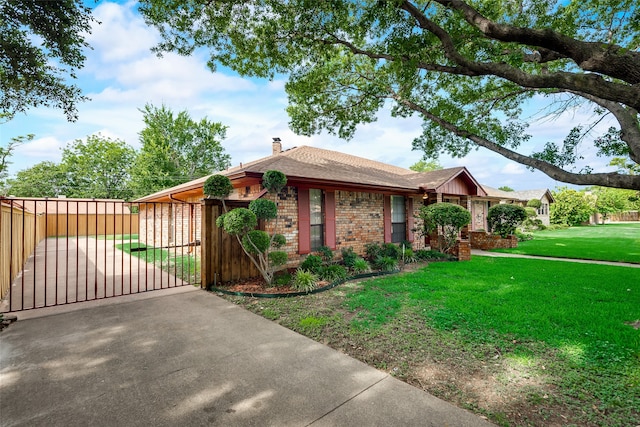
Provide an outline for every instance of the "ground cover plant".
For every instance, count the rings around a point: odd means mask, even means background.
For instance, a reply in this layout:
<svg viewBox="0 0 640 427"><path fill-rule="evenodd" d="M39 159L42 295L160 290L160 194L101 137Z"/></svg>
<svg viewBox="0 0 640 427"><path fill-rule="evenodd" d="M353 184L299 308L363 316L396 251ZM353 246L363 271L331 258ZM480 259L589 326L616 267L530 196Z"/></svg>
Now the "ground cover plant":
<svg viewBox="0 0 640 427"><path fill-rule="evenodd" d="M633 268L526 259L476 257L465 263L435 263L413 272L346 284L323 293L296 298L262 300L246 297L225 297L230 300L283 325L350 355L457 405L474 411L499 425L520 426L538 425L633 426L640 424L640 329L640 284L637 280L639 270Z"/></svg>
<svg viewBox="0 0 640 427"><path fill-rule="evenodd" d="M495 251L521 254L584 259L640 263L640 224L630 223L621 223L592 226L583 226L552 230L533 231L533 239L520 242L517 248L509 249L496 249Z"/></svg>
<svg viewBox="0 0 640 427"><path fill-rule="evenodd" d="M142 260L155 265L165 271L175 276L179 279L192 283L200 283L200 259L187 253L183 253L182 248L165 249L161 248L157 248L135 241L117 244L116 243L115 247Z"/></svg>

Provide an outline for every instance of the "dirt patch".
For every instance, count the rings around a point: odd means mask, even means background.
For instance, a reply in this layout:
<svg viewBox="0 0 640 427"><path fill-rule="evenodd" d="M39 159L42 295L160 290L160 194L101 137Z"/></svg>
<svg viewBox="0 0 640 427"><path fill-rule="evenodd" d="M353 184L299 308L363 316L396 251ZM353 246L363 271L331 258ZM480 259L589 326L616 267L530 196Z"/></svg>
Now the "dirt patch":
<svg viewBox="0 0 640 427"><path fill-rule="evenodd" d="M640 320L635 320L637 321L633 322L626 323L631 326L635 329L637 330L640 329Z"/></svg>

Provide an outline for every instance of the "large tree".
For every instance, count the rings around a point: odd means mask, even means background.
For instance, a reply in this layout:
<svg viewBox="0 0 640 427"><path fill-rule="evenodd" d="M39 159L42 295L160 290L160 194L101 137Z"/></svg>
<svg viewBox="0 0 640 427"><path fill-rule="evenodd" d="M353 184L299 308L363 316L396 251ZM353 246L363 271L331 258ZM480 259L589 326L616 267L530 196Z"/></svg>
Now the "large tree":
<svg viewBox="0 0 640 427"><path fill-rule="evenodd" d="M145 127L140 133L141 148L132 171L133 184L137 196L142 196L198 178L229 167L230 163L230 156L224 152L221 142L226 136L226 125L203 118L199 121L194 121L186 110L175 114L166 106L157 107L147 104L143 110Z"/></svg>
<svg viewBox="0 0 640 427"><path fill-rule="evenodd" d="M66 195L72 197L115 198L129 199L133 193L130 187L130 171L136 159L136 151L124 141L103 136L98 134L89 136L84 140L76 140L69 144L63 149L61 167L66 174L70 184Z"/></svg>
<svg viewBox="0 0 640 427"><path fill-rule="evenodd" d="M70 185L69 181L66 174L61 165L49 161L45 161L36 164L30 168L19 171L13 179L8 180L7 185L7 194L12 196L21 197L56 197L60 195L66 195Z"/></svg>
<svg viewBox="0 0 640 427"><path fill-rule="evenodd" d="M76 71L83 66L85 58L83 51L88 45L84 39L90 31L93 20L90 8L84 5L83 0L64 0L46 1L24 0L3 0L0 4L0 81L0 112L4 113L3 119L11 119L17 112L24 112L31 107L45 106L62 109L71 122L77 118L76 104L85 99L78 87L69 83L69 79L74 79Z"/></svg>
<svg viewBox="0 0 640 427"><path fill-rule="evenodd" d="M6 193L7 187L8 168L11 163L10 158L13 156L15 149L26 142L31 141L34 137L33 133L28 135L22 136L12 138L6 146L7 147L0 147L0 195L4 195Z"/></svg>
<svg viewBox="0 0 640 427"><path fill-rule="evenodd" d="M484 147L529 167L539 169L556 180L578 184L640 189L640 177L616 172L595 174L589 167L576 168L584 146L593 143L597 155L626 157L636 164L640 162L640 127L638 113L640 106L640 10L636 0L531 0L526 2L507 0L374 0L367 1L249 0L241 2L200 0L143 0L140 9L148 22L160 29L163 39L156 50L189 54L203 46L211 51L210 65L222 64L246 75L272 78L279 73L288 74L289 111L293 131L309 135L325 129L347 139L352 137L358 124L375 121L380 108L391 103L395 116L419 115L424 120L423 131L413 142L430 159L443 152L462 157L475 147ZM563 141L551 141L536 150L530 146L523 106L530 100L545 101L556 114L583 102L595 112L591 121L576 124ZM595 125L609 114L617 124L600 135L593 135Z"/></svg>

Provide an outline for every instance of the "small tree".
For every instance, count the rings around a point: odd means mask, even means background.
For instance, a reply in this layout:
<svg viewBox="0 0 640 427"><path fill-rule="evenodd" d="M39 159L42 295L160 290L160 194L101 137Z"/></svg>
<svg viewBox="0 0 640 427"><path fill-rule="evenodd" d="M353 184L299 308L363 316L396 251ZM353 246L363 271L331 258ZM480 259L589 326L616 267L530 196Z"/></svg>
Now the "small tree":
<svg viewBox="0 0 640 427"><path fill-rule="evenodd" d="M450 203L438 203L427 206L421 206L418 218L422 219L423 227L422 231L427 235L435 231L444 238L438 242L438 250L445 253L450 252L456 243L461 229L471 222L471 214L465 209L458 205Z"/></svg>
<svg viewBox="0 0 640 427"><path fill-rule="evenodd" d="M238 208L228 211L223 199L228 196L233 188L228 177L221 175L213 175L206 180L203 188L205 195L221 200L223 205L224 213L216 219L216 225L224 229L228 234L236 236L243 250L260 272L267 283L271 284L276 270L287 262L288 257L286 252L278 250L286 244L286 238L280 234L269 235L266 231L257 230L258 220L275 220L274 230L277 230L277 206L275 202L265 199L258 199L251 202L248 208ZM263 178L263 185L269 193L274 194L280 192L287 182L286 176L281 172L272 170L264 173Z"/></svg>
<svg viewBox="0 0 640 427"><path fill-rule="evenodd" d="M565 187L561 187L552 193L555 201L550 208L550 223L573 226L589 221L591 215L595 209L595 197L584 192Z"/></svg>
<svg viewBox="0 0 640 427"><path fill-rule="evenodd" d="M628 209L630 205L628 196L629 192L624 190L602 187L597 187L592 189L593 193L597 198L595 204L596 211L602 215L602 223L604 224L610 214L622 212Z"/></svg>
<svg viewBox="0 0 640 427"><path fill-rule="evenodd" d="M489 230L494 233L498 234L504 238L515 233L516 227L522 223L527 217L526 209L518 205L508 204L500 204L494 206L489 209L487 218Z"/></svg>

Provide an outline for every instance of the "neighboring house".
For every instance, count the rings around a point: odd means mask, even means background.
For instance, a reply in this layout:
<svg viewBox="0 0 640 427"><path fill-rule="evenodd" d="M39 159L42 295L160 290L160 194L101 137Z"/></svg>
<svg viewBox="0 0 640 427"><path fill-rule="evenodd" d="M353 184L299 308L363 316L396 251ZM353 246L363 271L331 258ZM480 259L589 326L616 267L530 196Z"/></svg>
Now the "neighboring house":
<svg viewBox="0 0 640 427"><path fill-rule="evenodd" d="M287 242L286 249L292 264L324 244L334 250L350 247L362 254L367 243L411 241L416 249L425 247L425 239L416 236L415 230L420 226L415 217L422 205L445 201L456 203L470 210L473 198L486 196L486 192L464 166L422 173L334 151L306 146L302 146L283 151L280 141L274 138L272 155L219 173L229 177L235 190L227 201L246 203L260 197L270 198L278 203L279 209L277 232L285 235ZM187 232L191 241L198 240L200 235L200 202L203 198L203 185L207 177L199 179L158 192L136 200L140 205L140 239L168 244L172 241L183 241L181 234ZM276 196L268 194L261 188L261 177L268 170L279 170L288 177L287 186ZM177 219L181 225L173 225L169 222ZM154 202L174 202L159 205Z"/></svg>
<svg viewBox="0 0 640 427"><path fill-rule="evenodd" d="M540 200L541 206L537 210L537 218L541 220L543 224L547 226L550 224L549 209L550 205L554 200L550 190L544 189L517 191L504 191L484 185L482 186L486 193L486 196L477 198L473 201L472 208L472 229L477 230L482 229L487 230L487 221L486 219L489 208L497 204L504 203L511 203L526 206L529 200L535 199Z"/></svg>

